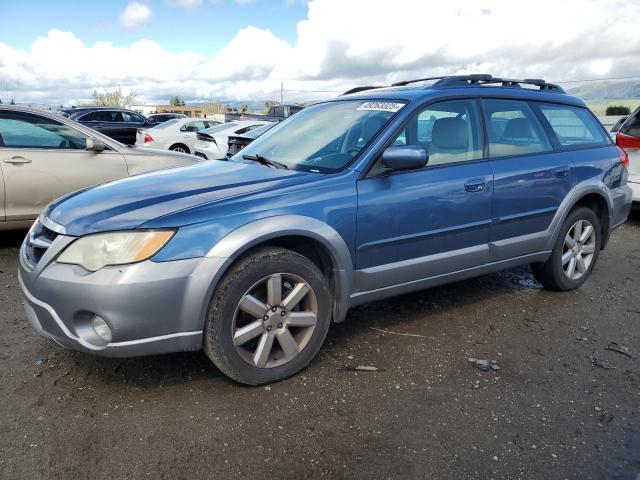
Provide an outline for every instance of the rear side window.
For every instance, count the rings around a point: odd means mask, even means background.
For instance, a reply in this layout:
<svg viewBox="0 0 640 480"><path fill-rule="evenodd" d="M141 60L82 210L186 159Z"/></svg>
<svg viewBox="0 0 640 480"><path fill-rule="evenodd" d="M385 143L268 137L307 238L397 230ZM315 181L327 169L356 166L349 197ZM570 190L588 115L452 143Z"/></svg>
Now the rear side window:
<svg viewBox="0 0 640 480"><path fill-rule="evenodd" d="M530 106L526 102L520 101L485 99L483 104L489 144L489 156L495 158L499 157L541 153L551 151L552 147L541 125Z"/></svg>
<svg viewBox="0 0 640 480"><path fill-rule="evenodd" d="M608 137L591 113L587 109L563 105L540 104L540 109L558 138L559 143L563 146L586 145L599 145L610 144Z"/></svg>

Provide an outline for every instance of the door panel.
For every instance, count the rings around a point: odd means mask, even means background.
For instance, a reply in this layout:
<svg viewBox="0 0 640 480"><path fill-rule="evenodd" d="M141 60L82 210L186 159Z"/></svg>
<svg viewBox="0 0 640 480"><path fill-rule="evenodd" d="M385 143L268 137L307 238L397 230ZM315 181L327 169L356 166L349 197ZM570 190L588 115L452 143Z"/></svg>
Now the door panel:
<svg viewBox="0 0 640 480"><path fill-rule="evenodd" d="M452 165L361 180L358 184L357 249L358 289L362 291L413 281L424 278L482 265L488 261L488 246L491 212L493 175L489 162ZM465 185L471 179L477 191L470 191Z"/></svg>
<svg viewBox="0 0 640 480"><path fill-rule="evenodd" d="M572 153L554 151L546 132L532 108L524 101L489 99L482 101L489 140L489 153L495 177L493 220L491 231L492 262L542 251L548 239L547 229L563 201L575 184L575 174L573 170Z"/></svg>
<svg viewBox="0 0 640 480"><path fill-rule="evenodd" d="M0 221L5 221L6 217L5 216L5 190L2 165L0 162Z"/></svg>
<svg viewBox="0 0 640 480"><path fill-rule="evenodd" d="M35 219L47 204L61 195L86 187L127 176L126 164L123 155L113 151L95 152L80 150L67 150L53 151L30 149L0 149L0 156L5 184L5 208L7 221ZM14 163L17 157L23 160L19 163Z"/></svg>

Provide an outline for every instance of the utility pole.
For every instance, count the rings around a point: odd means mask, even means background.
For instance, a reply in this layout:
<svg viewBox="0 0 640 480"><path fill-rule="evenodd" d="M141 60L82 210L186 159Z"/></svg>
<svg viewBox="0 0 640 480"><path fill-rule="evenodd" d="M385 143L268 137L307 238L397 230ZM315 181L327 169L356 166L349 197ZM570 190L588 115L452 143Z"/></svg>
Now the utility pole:
<svg viewBox="0 0 640 480"><path fill-rule="evenodd" d="M283 82L281 82L280 97L280 105L282 106L284 105L283 98Z"/></svg>

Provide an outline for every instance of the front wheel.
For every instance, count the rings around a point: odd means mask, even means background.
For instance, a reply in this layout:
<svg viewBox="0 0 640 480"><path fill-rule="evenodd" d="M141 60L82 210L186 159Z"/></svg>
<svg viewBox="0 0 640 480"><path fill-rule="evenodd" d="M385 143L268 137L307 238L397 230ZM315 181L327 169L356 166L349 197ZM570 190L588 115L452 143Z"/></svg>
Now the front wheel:
<svg viewBox="0 0 640 480"><path fill-rule="evenodd" d="M204 350L208 356L221 371L238 382L253 385L268 383L286 378L305 368L318 352L326 336L330 324L331 300L324 276L317 266L307 258L292 251L280 248L265 248L252 253L233 266L220 283L213 295L205 328Z"/></svg>
<svg viewBox="0 0 640 480"><path fill-rule="evenodd" d="M584 283L593 269L597 260L601 245L602 237L600 222L594 211L586 207L577 207L566 218L550 257L545 263L531 264L532 271L537 280L547 288L564 291L576 289Z"/></svg>

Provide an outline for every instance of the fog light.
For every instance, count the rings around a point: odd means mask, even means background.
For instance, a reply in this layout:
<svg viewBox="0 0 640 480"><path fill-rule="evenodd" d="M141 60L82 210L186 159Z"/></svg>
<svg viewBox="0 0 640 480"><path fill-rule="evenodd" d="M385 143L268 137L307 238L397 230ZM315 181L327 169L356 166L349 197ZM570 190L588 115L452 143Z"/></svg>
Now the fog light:
<svg viewBox="0 0 640 480"><path fill-rule="evenodd" d="M92 326L96 334L103 340L108 343L111 342L112 336L111 331L107 323L100 317L96 315L92 320Z"/></svg>

